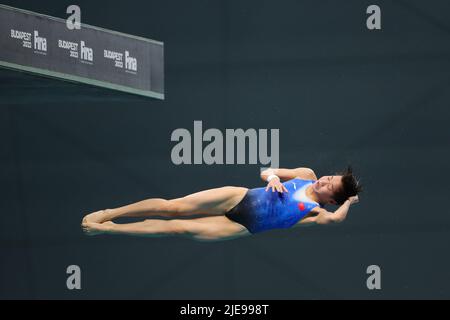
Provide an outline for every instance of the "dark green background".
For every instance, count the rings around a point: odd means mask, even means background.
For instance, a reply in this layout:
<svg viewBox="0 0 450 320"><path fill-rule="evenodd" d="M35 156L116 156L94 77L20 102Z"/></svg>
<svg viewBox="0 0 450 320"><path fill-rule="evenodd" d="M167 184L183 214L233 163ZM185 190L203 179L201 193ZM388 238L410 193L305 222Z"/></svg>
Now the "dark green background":
<svg viewBox="0 0 450 320"><path fill-rule="evenodd" d="M449 134L450 70L450 1L375 1L382 9L382 31L368 31L365 25L366 9L374 1L198 1L77 1L85 23L165 42L165 101L152 99L5 70L0 71L1 200L0 205L0 298L59 298L220 299L425 298L450 298L450 218L447 206L450 178ZM228 185L258 187L265 184L259 179L259 165L173 165L170 158L172 131L179 127L193 130L193 120L202 120L205 128L280 128L280 167L312 167L320 177L352 163L366 189L344 223L339 225L271 231L242 239L216 243L200 243L181 238L143 238L120 236L85 237L80 228L82 215L99 209L111 208L152 197L173 198L204 189ZM63 18L70 1L2 1L5 4ZM366 288L366 267L374 263L382 267L382 290L372 292ZM73 263L82 269L82 291L66 290L66 268Z"/></svg>

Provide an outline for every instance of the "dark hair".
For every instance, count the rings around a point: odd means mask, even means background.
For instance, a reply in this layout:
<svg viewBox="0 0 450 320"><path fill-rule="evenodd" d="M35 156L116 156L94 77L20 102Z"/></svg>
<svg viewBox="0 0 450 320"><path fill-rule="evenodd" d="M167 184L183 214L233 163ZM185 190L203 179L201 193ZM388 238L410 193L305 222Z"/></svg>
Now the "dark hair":
<svg viewBox="0 0 450 320"><path fill-rule="evenodd" d="M349 197L354 196L363 191L362 186L356 178L353 173L352 167L349 164L344 171L336 173L338 175L342 175L342 186L339 190L334 193L333 198L339 205L342 205Z"/></svg>

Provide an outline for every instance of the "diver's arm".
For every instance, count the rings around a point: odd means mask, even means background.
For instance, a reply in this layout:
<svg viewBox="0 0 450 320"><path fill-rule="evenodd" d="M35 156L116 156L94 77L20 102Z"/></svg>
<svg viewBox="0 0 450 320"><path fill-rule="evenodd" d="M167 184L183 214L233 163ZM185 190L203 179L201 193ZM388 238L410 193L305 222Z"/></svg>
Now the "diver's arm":
<svg viewBox="0 0 450 320"><path fill-rule="evenodd" d="M322 208L318 208L319 212L317 216L315 218L315 222L318 224L322 224L339 223L343 221L344 221L347 216L350 207L353 203L357 203L359 200L357 195L352 197L351 197L344 202L333 214L333 212L329 212L326 210Z"/></svg>
<svg viewBox="0 0 450 320"><path fill-rule="evenodd" d="M275 168L270 168L265 170L261 172L260 176L262 180L267 181L267 178L271 175L277 175L280 179L282 181L290 180L299 177L303 179L307 179L316 180L317 178L313 170L309 168L300 167L300 168L291 169Z"/></svg>
<svg viewBox="0 0 450 320"><path fill-rule="evenodd" d="M316 223L319 224L323 224L338 223L344 221L347 215L348 211L350 207L350 202L351 201L347 200L334 212L329 212L322 208L316 218Z"/></svg>

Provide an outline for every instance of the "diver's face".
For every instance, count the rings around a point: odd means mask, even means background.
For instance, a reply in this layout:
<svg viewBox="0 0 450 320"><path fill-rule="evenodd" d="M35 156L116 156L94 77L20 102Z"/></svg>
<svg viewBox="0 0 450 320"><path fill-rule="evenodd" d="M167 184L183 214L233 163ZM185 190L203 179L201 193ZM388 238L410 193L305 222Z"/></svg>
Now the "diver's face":
<svg viewBox="0 0 450 320"><path fill-rule="evenodd" d="M342 176L340 175L335 175L331 176L323 176L319 179L313 184L313 189L318 195L322 202L332 204L336 204L335 200L331 198L333 197L335 191L339 190L342 186L342 180L341 182Z"/></svg>

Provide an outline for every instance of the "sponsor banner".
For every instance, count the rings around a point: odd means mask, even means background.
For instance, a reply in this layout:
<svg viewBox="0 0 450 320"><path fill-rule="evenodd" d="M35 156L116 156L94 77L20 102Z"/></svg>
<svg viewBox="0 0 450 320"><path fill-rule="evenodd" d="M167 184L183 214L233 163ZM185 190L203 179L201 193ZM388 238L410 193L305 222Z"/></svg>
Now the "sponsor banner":
<svg viewBox="0 0 450 320"><path fill-rule="evenodd" d="M81 24L81 29L69 30L66 25L66 20L11 7L0 5L0 66L16 69L78 82L90 84L126 92L157 98L164 99L164 75L163 42L147 39L84 24Z"/></svg>

